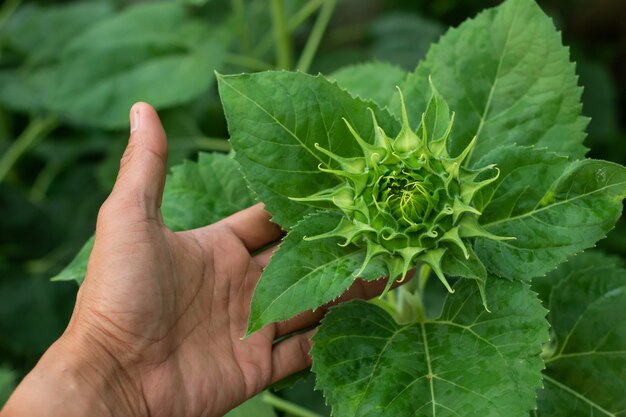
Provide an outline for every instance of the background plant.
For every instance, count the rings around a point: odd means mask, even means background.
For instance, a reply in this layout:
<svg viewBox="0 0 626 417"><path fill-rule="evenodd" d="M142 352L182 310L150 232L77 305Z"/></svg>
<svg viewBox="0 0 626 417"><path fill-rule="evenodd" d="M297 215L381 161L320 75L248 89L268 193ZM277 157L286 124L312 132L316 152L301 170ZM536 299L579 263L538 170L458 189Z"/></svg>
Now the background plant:
<svg viewBox="0 0 626 417"><path fill-rule="evenodd" d="M183 12L165 13L159 33L145 21L137 24L145 34L144 38L118 31L124 20L138 18L136 9L120 2L59 6L28 2L13 10L19 3L11 0L3 5L0 98L2 105L0 145L5 173L2 182L1 295L0 352L7 369L0 378L10 382L25 373L66 324L75 286L47 283L47 277L56 274L91 233L96 211L111 183L124 142L126 109L134 99L154 100L163 111L173 153L169 163L176 165L199 150L229 149L219 138L228 137L215 88L211 85L212 69L230 73L280 67L330 73L348 89L357 92L370 73L367 65L332 73L342 65L373 58L389 60L410 71L447 24L456 24L491 2L427 2L414 6L368 3L301 2L272 2L269 9L266 2L190 2L183 6L155 6L155 10L166 7L179 9ZM596 156L619 161L623 154L619 118L623 87L614 86L620 70L619 32L609 32L623 5L560 5L557 1L541 3L563 23L567 43L572 45L585 90L585 114L593 116L588 142ZM186 175L200 175L208 166L200 161L177 169L180 181L169 187L180 195L172 201L168 217L175 219L178 201L198 212L196 219L179 220L175 228L210 220L211 202L205 197L185 200L184 188L201 187L202 183L184 179ZM135 90L123 87L135 77L155 83L170 79L182 62L198 63L207 70L186 74L186 83L155 98L140 82ZM390 77L365 91L376 99L391 90L403 73L396 66L385 67ZM622 233L617 232L601 243L618 254L623 250ZM86 51L82 45L92 36L101 40L95 51ZM92 88L100 72L120 77L106 77L104 86ZM318 48L316 44L332 11L334 16ZM606 37L598 36L589 28L599 21ZM189 33L176 30L181 21L190 28ZM280 393L284 397L292 397L297 390ZM580 15L590 24L580 26ZM121 59L111 64L111 56ZM125 42L130 36L136 43Z"/></svg>

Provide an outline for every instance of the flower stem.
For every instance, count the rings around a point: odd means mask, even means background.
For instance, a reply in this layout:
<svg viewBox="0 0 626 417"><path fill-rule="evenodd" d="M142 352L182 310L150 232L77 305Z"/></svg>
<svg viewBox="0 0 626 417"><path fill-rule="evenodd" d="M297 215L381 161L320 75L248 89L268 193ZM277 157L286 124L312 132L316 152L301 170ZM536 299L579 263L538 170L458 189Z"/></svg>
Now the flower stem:
<svg viewBox="0 0 626 417"><path fill-rule="evenodd" d="M321 415L308 410L302 407L285 400L267 391L262 393L261 397L264 402L272 406L277 409L296 417L322 417Z"/></svg>
<svg viewBox="0 0 626 417"><path fill-rule="evenodd" d="M222 152L226 153L231 152L232 148L230 144L227 140L224 139L205 137L200 136L193 138L193 140L200 150L205 151L218 152Z"/></svg>
<svg viewBox="0 0 626 417"><path fill-rule="evenodd" d="M239 30L240 45L241 49L246 55L250 55L251 51L251 47L249 38L248 33L246 21L246 6L244 0L231 0L232 8L234 14L238 22L237 26Z"/></svg>
<svg viewBox="0 0 626 417"><path fill-rule="evenodd" d="M0 29L2 29L4 25L17 9L22 2L22 0L7 0L0 8Z"/></svg>
<svg viewBox="0 0 626 417"><path fill-rule="evenodd" d="M271 9L276 49L276 59L277 67L281 69L290 69L292 65L291 42L289 30L288 30L286 21L284 5L284 0L271 0Z"/></svg>
<svg viewBox="0 0 626 417"><path fill-rule="evenodd" d="M58 119L54 116L34 118L14 142L0 159L0 184L5 178L22 155L25 153L41 139L44 137L58 125Z"/></svg>
<svg viewBox="0 0 626 417"><path fill-rule="evenodd" d="M291 33L303 23L324 4L325 0L311 0L291 16L287 25L288 32ZM273 38L271 33L269 33L261 40L253 51L253 56L263 56L271 47Z"/></svg>
<svg viewBox="0 0 626 417"><path fill-rule="evenodd" d="M336 5L336 0L327 0L322 7L313 28L298 62L297 69L304 72L308 72L309 69L321 41L323 37L333 12Z"/></svg>

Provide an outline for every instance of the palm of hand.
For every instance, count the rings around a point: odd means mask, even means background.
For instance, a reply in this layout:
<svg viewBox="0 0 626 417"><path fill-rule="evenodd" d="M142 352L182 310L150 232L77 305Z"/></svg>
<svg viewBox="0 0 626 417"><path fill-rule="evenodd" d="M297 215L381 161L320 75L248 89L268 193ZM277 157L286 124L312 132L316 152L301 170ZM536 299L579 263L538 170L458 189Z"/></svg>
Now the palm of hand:
<svg viewBox="0 0 626 417"><path fill-rule="evenodd" d="M271 253L271 248L254 257L249 253L280 237L280 232L260 206L253 207L217 224L188 232L174 233L161 224L158 219L150 219L128 207L116 207L111 204L101 211L95 245L89 267L89 274L80 292L76 310L85 308L88 314L80 313L76 317L89 317L83 324L96 334L94 340L115 340L115 345L103 347L124 363L123 367L138 373L144 400L152 415L200 415L208 410L210 415L221 415L234 404L241 403L273 382L308 365L309 335L301 335L273 346L273 341L280 330L288 331L290 326L269 326L243 341L252 291ZM246 233L244 228L256 225L254 233ZM243 241L236 233L243 234Z"/></svg>
<svg viewBox="0 0 626 417"><path fill-rule="evenodd" d="M275 344L274 339L312 323L272 325L243 340L253 289L269 259L273 248L254 256L250 254L281 238L281 232L259 204L212 225L190 231L175 233L162 224L160 206L165 178L167 148L165 136L156 114L149 106L141 105L141 127L131 136L114 189L99 213L95 244L90 259L86 278L80 290L68 332L85 335L90 349L116 361L134 387L131 402L142 401L144 410L153 416L221 415L274 382L309 365L310 334L297 335Z"/></svg>
<svg viewBox="0 0 626 417"><path fill-rule="evenodd" d="M166 170L167 143L155 111L144 103L132 111L141 110L141 127L132 135L122 161L119 175L112 193L101 209L98 219L95 244L67 333L81 336L72 338L104 359L100 363L116 362L116 372L121 373L118 394L129 414L159 416L178 416L221 415L273 383L310 365L309 351L314 330L293 335L316 324L325 313L323 308L296 317L286 322L269 325L244 340L253 290L275 247L256 252L278 240L283 234L260 204L237 213L215 224L198 229L174 233L162 223L160 209ZM380 292L387 283L382 281L366 283L358 280L341 299L368 298Z"/></svg>

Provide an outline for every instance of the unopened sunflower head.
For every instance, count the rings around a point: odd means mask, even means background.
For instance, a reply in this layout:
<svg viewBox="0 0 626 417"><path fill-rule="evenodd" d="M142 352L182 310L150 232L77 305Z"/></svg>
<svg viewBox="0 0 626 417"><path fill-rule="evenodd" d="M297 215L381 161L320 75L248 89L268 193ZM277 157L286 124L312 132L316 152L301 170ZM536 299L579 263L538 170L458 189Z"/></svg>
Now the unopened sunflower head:
<svg viewBox="0 0 626 417"><path fill-rule="evenodd" d="M297 201L312 203L329 202L344 215L335 230L306 238L311 240L333 237L343 238L341 245L355 244L366 248L366 255L361 269L356 275L360 274L374 258L381 257L388 269L390 283L397 278L402 279L419 261L429 265L448 290L452 291L442 271L442 259L446 251L455 246L469 259L468 240L477 237L498 240L507 239L489 233L478 224L480 214L472 201L479 190L497 179L499 171L493 164L477 169L469 169L462 165L471 153L476 143L474 138L459 155L452 157L448 152L448 143L454 119L453 114L443 136L434 138L427 130L423 114L421 128L417 133L410 126L404 100L400 91L402 105L402 126L396 138L390 138L377 123L372 110L374 143L366 142L344 118L346 125L362 151L361 157L344 158L316 144L316 148L335 162L339 169L332 169L319 165L320 170L337 176L343 180L334 187L303 198L292 198Z"/></svg>

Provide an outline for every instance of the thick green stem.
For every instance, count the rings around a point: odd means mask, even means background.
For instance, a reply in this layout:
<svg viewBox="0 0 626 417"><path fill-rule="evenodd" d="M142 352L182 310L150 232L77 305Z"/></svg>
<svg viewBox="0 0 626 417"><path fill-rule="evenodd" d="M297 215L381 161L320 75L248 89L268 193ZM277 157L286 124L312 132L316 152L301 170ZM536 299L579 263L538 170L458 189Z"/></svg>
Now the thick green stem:
<svg viewBox="0 0 626 417"><path fill-rule="evenodd" d="M418 290L421 293L423 293L425 287L431 272L431 267L425 264L421 264L419 271Z"/></svg>
<svg viewBox="0 0 626 417"><path fill-rule="evenodd" d="M276 59L277 67L281 69L290 69L292 65L291 42L290 34L287 27L284 4L284 0L271 0L271 9L276 50Z"/></svg>
<svg viewBox="0 0 626 417"><path fill-rule="evenodd" d="M61 173L65 164L59 161L49 161L40 172L37 176L30 190L29 195L31 201L37 204L43 202L51 185L56 177Z"/></svg>
<svg viewBox="0 0 626 417"><path fill-rule="evenodd" d="M290 18L287 27L290 34L292 33L324 4L328 0L310 0ZM271 48L273 39L273 33L269 33L264 37L262 38L253 52L253 56L262 56Z"/></svg>
<svg viewBox="0 0 626 417"><path fill-rule="evenodd" d="M6 152L0 159L0 183L2 183L7 175L11 170L20 157L57 126L58 122L56 117L52 116L46 117L39 117L32 119L30 123L17 139L12 144Z"/></svg>
<svg viewBox="0 0 626 417"><path fill-rule="evenodd" d="M397 317L398 315L398 321L403 324L406 323L423 322L426 318L426 316L421 293L417 291L412 291L405 287L399 287L399 303Z"/></svg>
<svg viewBox="0 0 626 417"><path fill-rule="evenodd" d="M244 0L231 0L233 12L236 17L238 21L238 25L241 51L247 55L251 55L251 47L249 38L248 33L246 21L246 6Z"/></svg>
<svg viewBox="0 0 626 417"><path fill-rule="evenodd" d="M227 153L231 151L232 147L228 141L223 139L203 137L197 137L192 138L200 150L207 151L223 152Z"/></svg>
<svg viewBox="0 0 626 417"><path fill-rule="evenodd" d="M336 5L336 0L327 0L322 7L304 48L297 65L297 69L304 72L308 72L309 69L321 41L323 37L333 12Z"/></svg>
<svg viewBox="0 0 626 417"><path fill-rule="evenodd" d="M294 416L301 417L322 417L321 415L317 414L297 405L287 401L279 397L274 395L267 391L264 391L261 397L264 402L272 406L277 409Z"/></svg>

